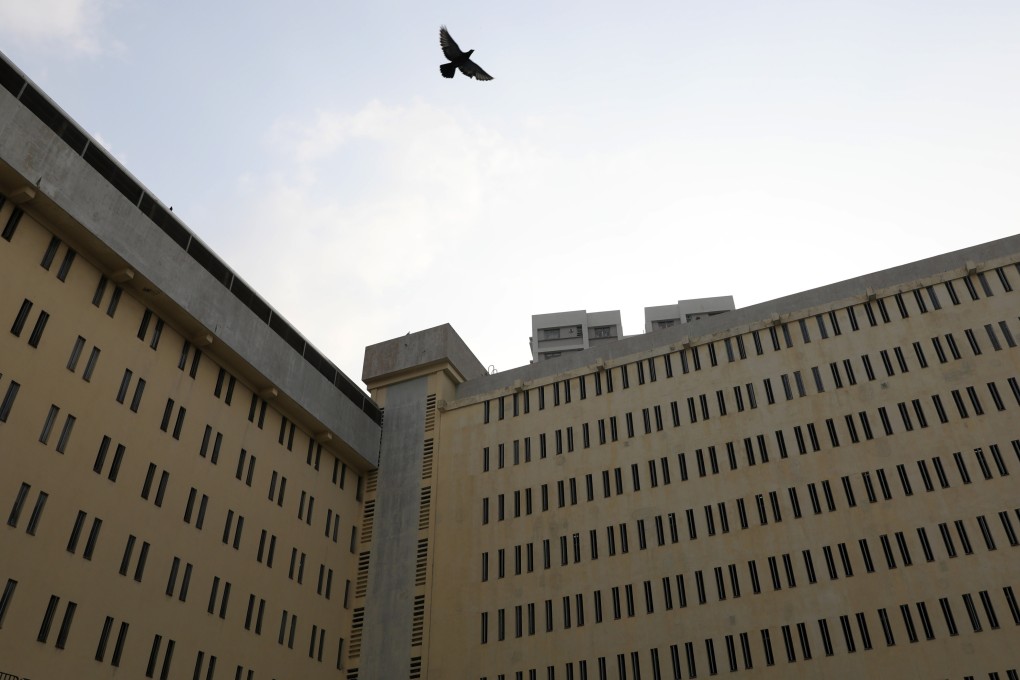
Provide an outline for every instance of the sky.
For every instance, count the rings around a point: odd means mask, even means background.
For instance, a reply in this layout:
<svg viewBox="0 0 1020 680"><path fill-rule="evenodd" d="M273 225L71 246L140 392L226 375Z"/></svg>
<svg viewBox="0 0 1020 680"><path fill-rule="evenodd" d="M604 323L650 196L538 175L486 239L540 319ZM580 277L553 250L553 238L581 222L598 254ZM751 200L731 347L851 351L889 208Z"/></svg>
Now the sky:
<svg viewBox="0 0 1020 680"><path fill-rule="evenodd" d="M314 0L225 2L131 0L0 0L0 49L318 348L354 380L360 379L365 345L450 322L485 366L502 371L529 363L531 315L564 310L621 310L625 334L642 332L644 307L672 304L681 299L729 295L742 307L1020 232L1020 4L1014 0L665 1L521 0L506 3ZM438 30L441 23L494 81L441 78Z"/></svg>

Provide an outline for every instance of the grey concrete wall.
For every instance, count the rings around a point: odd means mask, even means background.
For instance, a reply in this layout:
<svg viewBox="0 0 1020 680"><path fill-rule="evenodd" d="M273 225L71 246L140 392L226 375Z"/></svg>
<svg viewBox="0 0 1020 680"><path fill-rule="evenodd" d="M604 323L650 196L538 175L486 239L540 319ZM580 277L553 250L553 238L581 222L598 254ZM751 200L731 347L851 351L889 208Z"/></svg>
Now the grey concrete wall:
<svg viewBox="0 0 1020 680"><path fill-rule="evenodd" d="M428 378L422 377L388 387L381 446L374 525L359 677L365 680L384 680L407 677L409 672L417 542L421 489L421 478Z"/></svg>
<svg viewBox="0 0 1020 680"><path fill-rule="evenodd" d="M43 196L153 284L243 360L346 443L371 466L378 461L379 426L225 288L6 90L0 87L0 158L41 195L25 208L30 211Z"/></svg>
<svg viewBox="0 0 1020 680"><path fill-rule="evenodd" d="M615 310L589 313L585 310L569 311L532 315L532 334L530 338L533 362L546 361L544 354L554 352L569 352L587 349L594 342L603 342L607 340L615 340L623 336L620 310ZM557 339L547 339L543 337L543 330L576 326L581 327L581 334L577 336L564 335ZM614 326L614 335L610 338L591 338L592 328L598 326Z"/></svg>
<svg viewBox="0 0 1020 680"><path fill-rule="evenodd" d="M731 311L735 309L735 304L732 296L720 296L715 297L680 300L674 305L645 307L645 332L652 332L652 322L666 320L675 320L679 323L687 323L687 316L693 314L716 313L724 311Z"/></svg>
<svg viewBox="0 0 1020 680"><path fill-rule="evenodd" d="M372 345L366 348L363 367L363 380L370 384L410 369L448 362L467 379L477 378L486 375L487 371L452 327L448 323Z"/></svg>

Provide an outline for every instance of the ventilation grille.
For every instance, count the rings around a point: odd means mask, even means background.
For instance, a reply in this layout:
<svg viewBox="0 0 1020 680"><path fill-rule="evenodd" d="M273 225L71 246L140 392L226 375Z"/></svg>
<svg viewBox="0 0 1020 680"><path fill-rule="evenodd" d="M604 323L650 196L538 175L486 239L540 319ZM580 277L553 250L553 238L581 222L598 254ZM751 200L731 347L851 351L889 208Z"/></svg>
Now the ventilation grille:
<svg viewBox="0 0 1020 680"><path fill-rule="evenodd" d="M370 543L372 539L374 524L375 500L369 500L364 503L362 532L361 539L361 543Z"/></svg>
<svg viewBox="0 0 1020 680"><path fill-rule="evenodd" d="M422 479L426 480L431 479L432 475L433 459L434 440L430 438L425 440L423 452L422 475Z"/></svg>
<svg viewBox="0 0 1020 680"><path fill-rule="evenodd" d="M374 494L377 488L378 470L373 470L368 473L366 480L366 486L365 491L369 494Z"/></svg>
<svg viewBox="0 0 1020 680"><path fill-rule="evenodd" d="M370 551L359 553L355 595L356 597L361 598L365 597L367 590L369 568L370 556Z"/></svg>
<svg viewBox="0 0 1020 680"><path fill-rule="evenodd" d="M418 546L416 566L416 575L415 586L424 586L426 582L426 576L428 549L428 538L418 540Z"/></svg>
<svg viewBox="0 0 1020 680"><path fill-rule="evenodd" d="M421 678L421 657L412 657L410 664L410 674L409 676L410 680L417 680Z"/></svg>
<svg viewBox="0 0 1020 680"><path fill-rule="evenodd" d="M351 636L349 651L349 658L359 658L362 644L364 616L364 607L354 609L352 621ZM348 675L349 679L351 672L355 673L356 678L357 669L350 669Z"/></svg>
<svg viewBox="0 0 1020 680"><path fill-rule="evenodd" d="M425 430L426 432L434 430L436 415L436 394L432 394L427 396L425 416Z"/></svg>
<svg viewBox="0 0 1020 680"><path fill-rule="evenodd" d="M423 639L424 623L425 599L425 595L419 595L414 598L412 629L412 647L421 646Z"/></svg>
<svg viewBox="0 0 1020 680"><path fill-rule="evenodd" d="M427 530L429 527L429 520L431 504L431 486L426 486L421 489L421 495L419 521L419 530Z"/></svg>
<svg viewBox="0 0 1020 680"><path fill-rule="evenodd" d="M359 671L356 667L348 670L347 675L347 680L358 680L359 676Z"/></svg>

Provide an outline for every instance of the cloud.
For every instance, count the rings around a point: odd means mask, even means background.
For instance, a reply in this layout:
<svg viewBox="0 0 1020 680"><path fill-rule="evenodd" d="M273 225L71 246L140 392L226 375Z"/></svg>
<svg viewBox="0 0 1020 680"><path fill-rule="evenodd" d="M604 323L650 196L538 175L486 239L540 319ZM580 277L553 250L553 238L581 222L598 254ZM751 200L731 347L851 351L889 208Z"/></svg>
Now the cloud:
<svg viewBox="0 0 1020 680"><path fill-rule="evenodd" d="M396 105L373 101L353 111L321 111L283 118L266 134L266 166L252 169L201 235L306 337L353 378L359 378L364 346L449 321L483 362L504 370L527 363L531 314L568 309L621 309L627 333L640 331L642 308L687 298L731 294L743 306L939 252L944 243L920 253L916 231L902 225L925 224L934 232L947 203L927 194L943 180L912 180L910 158L883 169L868 150L770 140L728 142L654 138L627 145L598 146L599 131L578 125L569 133L591 140L590 146L559 143L564 127L533 117L495 123L418 100ZM910 194L909 212L892 198Z"/></svg>
<svg viewBox="0 0 1020 680"><path fill-rule="evenodd" d="M602 278L590 264L608 245L591 229L635 211L630 199L642 193L634 161L590 155L569 159L547 142L557 132L529 121L497 128L476 119L416 100L402 104L369 103L354 111L319 111L278 121L266 135L270 164L241 178L231 209L216 220L216 230L201 235L321 350L357 378L365 345L450 321L465 338L484 339L485 345L468 342L484 361L505 368L526 363L530 316L559 296Z"/></svg>
<svg viewBox="0 0 1020 680"><path fill-rule="evenodd" d="M712 221L752 225L752 212L761 203L738 196L728 181L733 169L721 163L709 173L705 160L687 158L668 145L567 154L556 140L561 128L532 118L497 128L418 100L399 106L372 101L356 111L319 111L278 121L266 135L271 167L248 175L238 185L240 212L226 215L209 241L237 271L343 370L357 378L365 345L450 321L484 362L503 370L529 362L528 339L531 314L587 306L590 310L669 304L680 298L738 293L719 279L717 263L730 256L731 239L719 237L725 226Z"/></svg>
<svg viewBox="0 0 1020 680"><path fill-rule="evenodd" d="M273 170L247 175L238 185L238 204L244 206L242 214L223 217L229 226L208 236L237 270L315 344L354 377L359 377L362 352L367 344L448 321L438 299L456 299L483 306L486 282L478 280L500 254L499 240L510 253L530 227L513 228L514 210L506 209L505 189L515 193L522 182L531 182L537 167L556 162L525 141L511 140L493 130L419 101L394 107L373 101L354 113L320 111L309 116L281 121L267 135L274 162Z"/></svg>
<svg viewBox="0 0 1020 680"><path fill-rule="evenodd" d="M103 35L103 20L105 12L112 4L110 0L33 0L29 2L13 0L0 3L0 31L7 39L27 44L56 45L69 49L76 53L97 54L106 51Z"/></svg>

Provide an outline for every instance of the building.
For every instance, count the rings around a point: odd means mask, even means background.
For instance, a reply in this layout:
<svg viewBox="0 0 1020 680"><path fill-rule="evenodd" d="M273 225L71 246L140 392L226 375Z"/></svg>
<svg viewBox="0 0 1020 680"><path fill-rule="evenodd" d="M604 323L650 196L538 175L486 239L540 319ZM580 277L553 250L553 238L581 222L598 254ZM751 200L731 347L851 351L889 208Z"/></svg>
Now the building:
<svg viewBox="0 0 1020 680"><path fill-rule="evenodd" d="M565 353L574 352L598 346L624 337L619 310L589 313L585 310L571 311L532 315L532 332L529 342L532 354L532 361L536 362L558 357ZM675 305L645 307L645 332L687 323L706 317L735 309L732 295L708 298L681 300Z"/></svg>
<svg viewBox="0 0 1020 680"><path fill-rule="evenodd" d="M0 313L10 331L0 331L0 510L6 514L0 553L0 671L4 677L301 678L482 678L496 680L740 677L867 677L1016 678L1020 531L1020 349L1020 236L1000 240L490 375L450 326L440 326L366 347L362 376L372 397L366 396L15 68L0 63Z"/></svg>
<svg viewBox="0 0 1020 680"><path fill-rule="evenodd" d="M671 327L675 325L687 323L735 309L734 301L732 296L722 296L717 297L681 300L675 305L645 307L645 332Z"/></svg>
<svg viewBox="0 0 1020 680"><path fill-rule="evenodd" d="M1020 450L1015 424L1020 405L1017 299L1020 273L1020 237L1013 237L783 298L494 375L453 380L451 369L430 378L438 406L432 430L430 511L443 527L430 535L429 614L427 666L436 677L535 678L685 678L739 672L756 677L1016 677L1015 637L1020 620L1016 555L1020 525L1017 490ZM365 377L380 403L404 383L395 372L376 385L370 369ZM470 366L461 347L444 352L456 366ZM403 368L411 380L421 380L421 366L410 362Z"/></svg>
<svg viewBox="0 0 1020 680"><path fill-rule="evenodd" d="M363 497L378 463L381 413L369 397L313 347L6 59L0 63L0 310L5 326L0 336L0 505L5 518L0 546L0 677L294 678L337 678L359 640L358 613L368 573L361 564Z"/></svg>
<svg viewBox="0 0 1020 680"><path fill-rule="evenodd" d="M619 310L589 313L585 310L563 312L535 315L532 316L532 334L530 340L533 362L541 361L559 356L565 353L578 351L623 338L621 319Z"/></svg>

